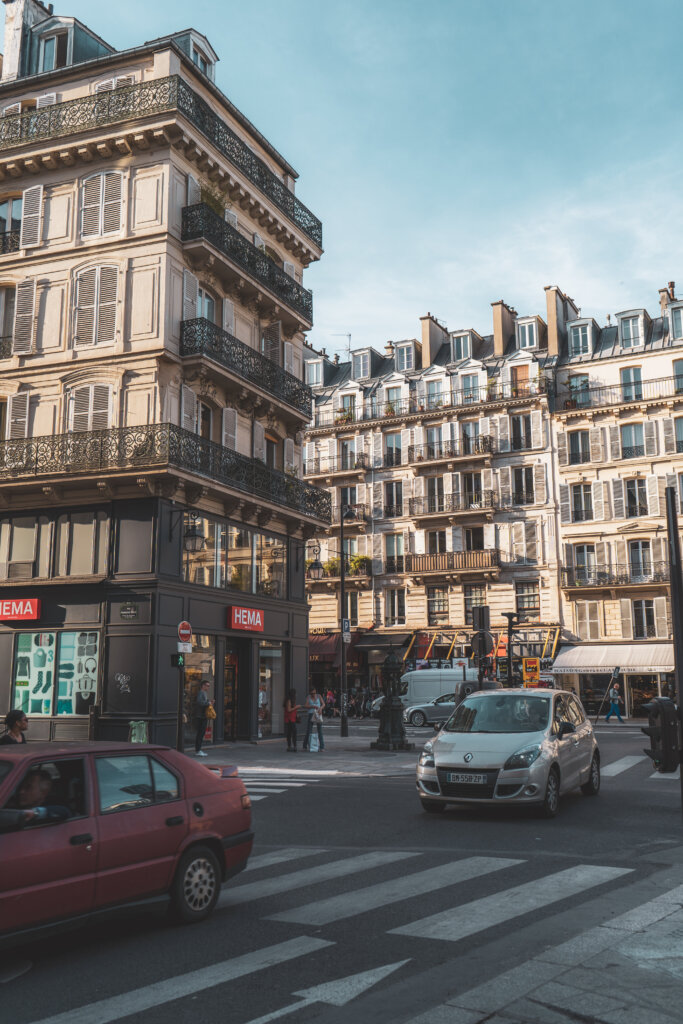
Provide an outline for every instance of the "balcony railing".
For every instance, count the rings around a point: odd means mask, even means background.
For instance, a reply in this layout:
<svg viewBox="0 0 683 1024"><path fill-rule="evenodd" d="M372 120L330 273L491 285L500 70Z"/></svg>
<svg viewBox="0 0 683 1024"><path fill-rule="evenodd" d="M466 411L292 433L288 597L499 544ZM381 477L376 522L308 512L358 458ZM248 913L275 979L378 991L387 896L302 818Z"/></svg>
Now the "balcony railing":
<svg viewBox="0 0 683 1024"><path fill-rule="evenodd" d="M343 455L337 459L323 458L325 457L317 458L304 462L303 470L304 476L311 475L323 475L328 473L347 472L352 472L358 470L363 470L368 468L368 458L363 454L353 454L351 455Z"/></svg>
<svg viewBox="0 0 683 1024"><path fill-rule="evenodd" d="M143 426L61 434L0 442L0 482L82 474L166 468L175 468L210 479L226 487L253 495L317 520L329 523L331 514L331 497L326 491L269 467L259 460L241 454L204 439L193 433L171 424L152 424Z"/></svg>
<svg viewBox="0 0 683 1024"><path fill-rule="evenodd" d="M10 253L18 251L20 247L20 230L11 230L1 233L0 234L0 255L4 255Z"/></svg>
<svg viewBox="0 0 683 1024"><path fill-rule="evenodd" d="M310 418L312 403L311 389L307 385L266 357L205 318L197 318L182 323L180 350L181 356L205 356L214 360L245 379L259 386L296 409L304 415Z"/></svg>
<svg viewBox="0 0 683 1024"><path fill-rule="evenodd" d="M498 568L500 564L499 551L492 549L485 550L452 552L425 555L411 554L404 555L406 572L419 573L458 571L472 571Z"/></svg>
<svg viewBox="0 0 683 1024"><path fill-rule="evenodd" d="M385 452L383 459L383 466L386 468L390 468L402 465L402 450L389 450Z"/></svg>
<svg viewBox="0 0 683 1024"><path fill-rule="evenodd" d="M384 505L383 510L384 518L395 518L403 516L403 508L402 504L393 504L391 505Z"/></svg>
<svg viewBox="0 0 683 1024"><path fill-rule="evenodd" d="M410 516L421 516L435 514L446 514L456 512L467 512L497 508L499 503L496 494L492 491L482 491L464 495L448 494L431 497L413 498L409 500Z"/></svg>
<svg viewBox="0 0 683 1024"><path fill-rule="evenodd" d="M203 238L236 264L307 321L312 324L312 293L303 287L257 247L250 242L236 229L205 203L199 203L182 209L182 241L189 241Z"/></svg>
<svg viewBox="0 0 683 1024"><path fill-rule="evenodd" d="M593 520L594 517L593 508L572 508L572 522L581 522Z"/></svg>
<svg viewBox="0 0 683 1024"><path fill-rule="evenodd" d="M626 513L627 518L634 518L649 515L649 509L647 503L635 503L627 502Z"/></svg>
<svg viewBox="0 0 683 1024"><path fill-rule="evenodd" d="M633 446L622 446L622 458L625 459L642 458L645 454L645 449L644 445L637 445Z"/></svg>
<svg viewBox="0 0 683 1024"><path fill-rule="evenodd" d="M345 577L355 578L368 576L372 575L372 559L366 558L361 565L345 562ZM324 568L322 579L340 579L340 567L339 560L335 559L333 564L328 563ZM306 578L310 580L315 579L310 573L310 568L306 568Z"/></svg>
<svg viewBox="0 0 683 1024"><path fill-rule="evenodd" d="M13 340L13 335L0 337L0 359L6 359L12 357Z"/></svg>
<svg viewBox="0 0 683 1024"><path fill-rule="evenodd" d="M80 134L85 131L173 110L180 112L257 188L318 246L322 247L322 224L296 197L279 178L181 77L176 75L74 99L0 119L0 152L32 143Z"/></svg>
<svg viewBox="0 0 683 1024"><path fill-rule="evenodd" d="M571 391L557 391L557 409L562 410L590 408L627 404L632 402L654 400L683 394L683 375L613 385L604 385Z"/></svg>
<svg viewBox="0 0 683 1024"><path fill-rule="evenodd" d="M405 557L402 555L398 556L387 556L384 565L384 572L388 574L401 573L405 572Z"/></svg>
<svg viewBox="0 0 683 1024"><path fill-rule="evenodd" d="M641 565L619 564L611 566L601 565L566 568L562 569L562 586L566 588L628 586L647 584L664 584L669 582L669 567L667 562L654 562Z"/></svg>
<svg viewBox="0 0 683 1024"><path fill-rule="evenodd" d="M515 506L533 505L535 501L534 491L530 492L513 492L511 496L511 504Z"/></svg>
<svg viewBox="0 0 683 1024"><path fill-rule="evenodd" d="M408 459L410 463L481 455L485 455L494 451L495 447L493 438L489 436L480 436L473 438L465 438L461 441L450 440L419 445L410 445L408 451Z"/></svg>
<svg viewBox="0 0 683 1024"><path fill-rule="evenodd" d="M583 451L569 451L569 464L574 465L587 463L591 461L590 456L590 451L587 450Z"/></svg>
<svg viewBox="0 0 683 1024"><path fill-rule="evenodd" d="M490 382L486 387L461 390L435 397L419 397L413 394L408 398L392 402L379 402L375 399L364 404L360 403L351 409L330 408L324 407L316 412L314 427L319 427L396 417L421 413L428 414L466 406L526 399L546 394L548 389L546 379L540 379L523 385L513 385L508 383Z"/></svg>
<svg viewBox="0 0 683 1024"><path fill-rule="evenodd" d="M346 511L348 509L352 515L345 515L345 522L362 521L366 521L369 517L370 511L367 505L362 503L356 503L356 504L340 506L333 506L331 524L340 524L341 507Z"/></svg>

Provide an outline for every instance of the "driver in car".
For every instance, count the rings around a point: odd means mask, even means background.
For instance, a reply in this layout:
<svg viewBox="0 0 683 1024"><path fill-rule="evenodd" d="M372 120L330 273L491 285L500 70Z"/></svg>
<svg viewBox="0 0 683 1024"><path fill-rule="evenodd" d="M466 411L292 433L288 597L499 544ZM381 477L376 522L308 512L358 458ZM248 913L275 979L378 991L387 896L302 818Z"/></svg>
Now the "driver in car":
<svg viewBox="0 0 683 1024"><path fill-rule="evenodd" d="M46 821L58 821L68 819L72 814L68 807L55 803L50 803L49 798L51 793L53 782L49 773L43 769L34 769L27 774L18 789L15 799L11 802L14 807L24 812L23 819L25 824L35 824Z"/></svg>

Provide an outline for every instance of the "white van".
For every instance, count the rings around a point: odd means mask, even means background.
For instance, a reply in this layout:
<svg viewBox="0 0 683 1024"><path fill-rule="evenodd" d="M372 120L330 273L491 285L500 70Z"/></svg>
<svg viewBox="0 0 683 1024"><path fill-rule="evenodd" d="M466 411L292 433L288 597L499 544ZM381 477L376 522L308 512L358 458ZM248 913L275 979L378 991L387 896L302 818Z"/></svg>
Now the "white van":
<svg viewBox="0 0 683 1024"><path fill-rule="evenodd" d="M398 694L404 707L428 702L444 694L458 692L461 698L477 688L478 673L476 668L466 667L459 667L448 669L425 669L406 672L401 678Z"/></svg>

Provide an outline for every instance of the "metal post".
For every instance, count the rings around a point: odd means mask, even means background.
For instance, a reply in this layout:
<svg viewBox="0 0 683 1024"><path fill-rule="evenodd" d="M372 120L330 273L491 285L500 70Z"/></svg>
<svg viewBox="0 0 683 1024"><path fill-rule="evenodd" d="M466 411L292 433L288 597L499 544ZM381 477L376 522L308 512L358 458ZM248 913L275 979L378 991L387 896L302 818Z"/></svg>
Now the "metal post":
<svg viewBox="0 0 683 1024"><path fill-rule="evenodd" d="M508 661L507 666L507 686L511 687L513 682L512 663L513 628L513 620L517 618L517 613L509 612L502 614L507 620L507 657Z"/></svg>
<svg viewBox="0 0 683 1024"><path fill-rule="evenodd" d="M185 672L184 668L178 668L178 693L177 724L176 749L181 752L184 750L184 738L183 715L184 702L185 682Z"/></svg>
<svg viewBox="0 0 683 1024"><path fill-rule="evenodd" d="M340 698L341 702L340 717L340 737L348 737L347 688L346 647L344 636L345 598L345 562L344 539L344 515L347 510L348 506L340 503L340 655L341 659L340 670Z"/></svg>
<svg viewBox="0 0 683 1024"><path fill-rule="evenodd" d="M674 673L679 725L679 739L681 731L681 712L683 697L683 624L681 617L683 602L680 541L678 531L675 488L668 486L665 490L666 504L671 606L672 616L674 659ZM681 801L681 809L683 815L683 750L679 750Z"/></svg>

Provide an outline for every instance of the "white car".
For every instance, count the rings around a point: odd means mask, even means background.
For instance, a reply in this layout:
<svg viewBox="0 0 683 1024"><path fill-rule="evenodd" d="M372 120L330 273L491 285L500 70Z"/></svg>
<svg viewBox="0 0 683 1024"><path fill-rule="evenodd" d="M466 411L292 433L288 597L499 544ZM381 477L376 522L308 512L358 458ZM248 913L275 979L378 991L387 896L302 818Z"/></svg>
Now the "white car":
<svg viewBox="0 0 683 1024"><path fill-rule="evenodd" d="M508 803L538 804L544 817L553 817L558 811L560 795L580 786L585 795L596 795L600 787L600 753L591 725L577 697L569 691L521 689L479 691L465 698L433 740L426 744L418 763L416 784L423 808L429 812L442 812L449 803L503 804Z"/></svg>

